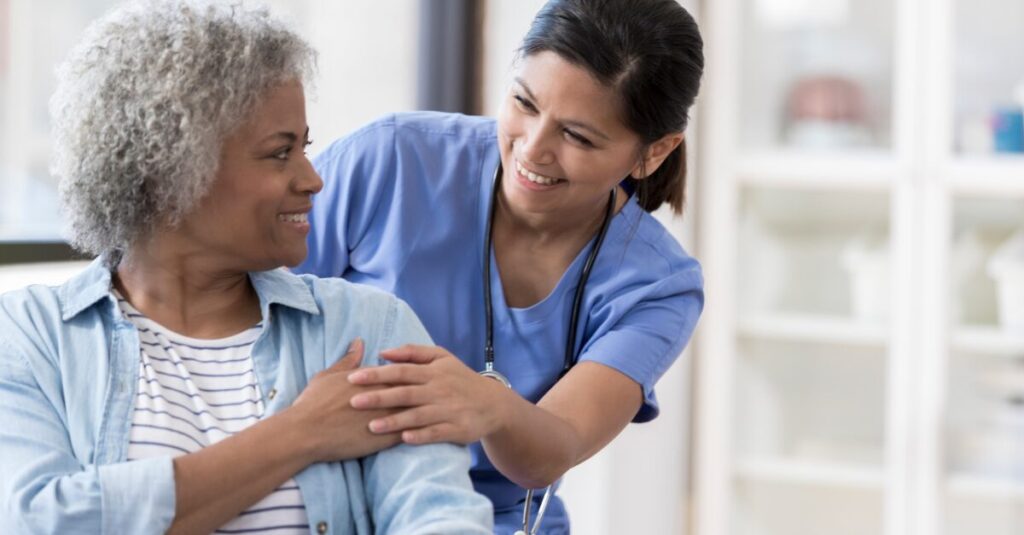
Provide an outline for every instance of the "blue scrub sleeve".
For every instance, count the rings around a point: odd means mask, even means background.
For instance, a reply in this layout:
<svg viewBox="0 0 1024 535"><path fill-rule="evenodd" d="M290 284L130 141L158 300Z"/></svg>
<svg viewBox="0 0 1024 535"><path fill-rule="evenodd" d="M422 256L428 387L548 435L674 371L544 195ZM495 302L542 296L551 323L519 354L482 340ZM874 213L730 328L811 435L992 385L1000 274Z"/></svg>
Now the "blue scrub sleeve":
<svg viewBox="0 0 1024 535"><path fill-rule="evenodd" d="M644 402L634 419L634 423L653 420L659 412L654 386L680 354L690 339L703 307L704 299L699 269L676 274L649 286L626 294L610 303L608 307L628 307L627 311L621 315L611 314L620 318L611 325L600 325L582 352L580 361L593 361L610 367L626 375L638 383L643 389ZM643 299L637 300L636 293L644 293Z"/></svg>
<svg viewBox="0 0 1024 535"><path fill-rule="evenodd" d="M332 144L312 160L314 167L324 182L324 187L313 199L313 208L309 216L311 228L307 241L309 251L305 260L291 271L298 273L308 273L323 277L337 277L343 275L351 263L351 254L366 238L369 229L384 227L375 223L375 218L387 217L387 210L379 210L382 201L394 197L395 177L397 173L394 124L386 120L373 123Z"/></svg>

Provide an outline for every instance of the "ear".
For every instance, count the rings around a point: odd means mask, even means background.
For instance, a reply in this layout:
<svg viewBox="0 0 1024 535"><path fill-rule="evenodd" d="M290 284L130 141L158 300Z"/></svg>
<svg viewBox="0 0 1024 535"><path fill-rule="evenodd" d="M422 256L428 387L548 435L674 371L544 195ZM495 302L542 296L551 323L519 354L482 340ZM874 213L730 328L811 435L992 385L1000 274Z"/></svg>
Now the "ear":
<svg viewBox="0 0 1024 535"><path fill-rule="evenodd" d="M655 172L669 155L680 145L684 138L684 132L669 133L648 146L644 151L642 155L642 159L632 171L630 176L638 180L645 178Z"/></svg>

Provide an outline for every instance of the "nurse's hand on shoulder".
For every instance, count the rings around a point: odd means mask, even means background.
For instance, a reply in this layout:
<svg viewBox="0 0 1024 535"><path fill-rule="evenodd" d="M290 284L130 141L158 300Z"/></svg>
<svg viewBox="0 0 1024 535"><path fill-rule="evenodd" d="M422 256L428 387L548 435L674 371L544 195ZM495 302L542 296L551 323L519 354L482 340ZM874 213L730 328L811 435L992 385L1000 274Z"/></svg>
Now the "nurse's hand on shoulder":
<svg viewBox="0 0 1024 535"><path fill-rule="evenodd" d="M349 374L349 381L359 385L390 385L386 389L360 393L351 399L352 407L365 410L401 408L405 410L389 416L377 418L370 422L370 431L377 433L391 433L401 431L402 441L411 444L443 442L470 444L498 430L502 421L500 414L501 398L510 394L510 390L495 380L480 376L449 352L440 347L408 345L381 352L380 357L395 364L371 368L363 368Z"/></svg>
<svg viewBox="0 0 1024 535"><path fill-rule="evenodd" d="M352 408L350 402L352 397L379 387L368 387L351 384L347 379L348 373L357 368L363 358L364 343L358 339L349 346L346 354L330 367L315 375L290 407L284 412L296 420L298 429L307 430L304 434L310 440L312 460L326 462L353 459L374 453L400 443L400 436L396 433L386 434L370 433L367 428L370 420L387 415L395 411L359 411Z"/></svg>

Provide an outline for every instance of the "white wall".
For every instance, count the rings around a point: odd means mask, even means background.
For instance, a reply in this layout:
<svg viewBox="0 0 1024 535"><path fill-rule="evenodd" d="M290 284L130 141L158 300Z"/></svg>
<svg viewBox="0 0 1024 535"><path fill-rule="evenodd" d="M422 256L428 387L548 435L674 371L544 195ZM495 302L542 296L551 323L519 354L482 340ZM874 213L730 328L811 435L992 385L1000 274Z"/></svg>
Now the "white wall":
<svg viewBox="0 0 1024 535"><path fill-rule="evenodd" d="M311 91L307 91L307 115L313 142L308 154L315 155L339 137L384 114L415 109L416 104L418 19L420 1L335 0L252 0L270 5L273 12L291 20L299 31L317 51L319 72Z"/></svg>

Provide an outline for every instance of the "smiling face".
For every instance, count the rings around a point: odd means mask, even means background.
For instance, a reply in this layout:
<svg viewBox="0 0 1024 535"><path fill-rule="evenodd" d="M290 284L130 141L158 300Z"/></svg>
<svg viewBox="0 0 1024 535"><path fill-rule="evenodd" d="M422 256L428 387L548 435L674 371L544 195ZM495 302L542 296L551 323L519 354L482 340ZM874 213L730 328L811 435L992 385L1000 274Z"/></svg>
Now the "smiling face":
<svg viewBox="0 0 1024 535"><path fill-rule="evenodd" d="M628 175L637 173L641 143L637 135L625 126L620 117L620 104L614 90L600 83L585 70L566 61L555 53L546 51L524 57L517 66L514 80L498 118L498 135L504 172L502 191L510 206L525 213L543 214L591 212L604 207L609 192Z"/></svg>
<svg viewBox="0 0 1024 535"><path fill-rule="evenodd" d="M254 271L298 265L307 255L306 237L309 231L307 216L312 207L312 196L324 186L304 152L308 139L303 86L295 80L268 90L249 120L232 133L223 143L218 171L210 191L193 213L183 221L179 231L202 253L213 253L230 267L243 271Z"/></svg>

